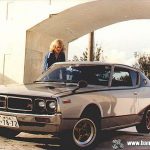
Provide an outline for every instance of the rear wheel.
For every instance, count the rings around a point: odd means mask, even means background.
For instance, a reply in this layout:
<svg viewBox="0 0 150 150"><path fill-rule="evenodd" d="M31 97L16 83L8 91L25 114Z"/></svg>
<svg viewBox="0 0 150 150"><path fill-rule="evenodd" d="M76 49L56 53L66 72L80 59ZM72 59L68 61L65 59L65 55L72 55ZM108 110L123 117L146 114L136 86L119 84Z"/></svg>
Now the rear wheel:
<svg viewBox="0 0 150 150"><path fill-rule="evenodd" d="M143 116L143 118L140 124L137 125L136 128L139 133L149 133L150 131L150 108L148 108L145 112Z"/></svg>

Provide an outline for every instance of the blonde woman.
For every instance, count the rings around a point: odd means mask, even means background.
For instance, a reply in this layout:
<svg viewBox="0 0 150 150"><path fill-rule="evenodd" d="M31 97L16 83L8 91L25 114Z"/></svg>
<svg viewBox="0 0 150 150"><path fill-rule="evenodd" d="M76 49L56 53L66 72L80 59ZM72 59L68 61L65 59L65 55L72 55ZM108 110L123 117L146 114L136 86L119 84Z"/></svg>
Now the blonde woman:
<svg viewBox="0 0 150 150"><path fill-rule="evenodd" d="M65 61L65 57L64 48L65 50L64 46L63 41L59 39L57 39L53 41L52 42L50 45L49 52L45 55L44 62L44 71L46 71L53 63L57 62L61 62Z"/></svg>

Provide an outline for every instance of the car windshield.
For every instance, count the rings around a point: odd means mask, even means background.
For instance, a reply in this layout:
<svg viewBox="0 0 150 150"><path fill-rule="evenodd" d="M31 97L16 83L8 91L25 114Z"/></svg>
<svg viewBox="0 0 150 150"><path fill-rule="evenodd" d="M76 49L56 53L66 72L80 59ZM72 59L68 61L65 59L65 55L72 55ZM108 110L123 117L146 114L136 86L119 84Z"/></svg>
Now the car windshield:
<svg viewBox="0 0 150 150"><path fill-rule="evenodd" d="M111 66L105 65L65 65L55 64L45 73L35 82L56 82L73 83L77 83L82 80L86 81L88 84L95 85L103 85L108 86L109 78L110 78Z"/></svg>

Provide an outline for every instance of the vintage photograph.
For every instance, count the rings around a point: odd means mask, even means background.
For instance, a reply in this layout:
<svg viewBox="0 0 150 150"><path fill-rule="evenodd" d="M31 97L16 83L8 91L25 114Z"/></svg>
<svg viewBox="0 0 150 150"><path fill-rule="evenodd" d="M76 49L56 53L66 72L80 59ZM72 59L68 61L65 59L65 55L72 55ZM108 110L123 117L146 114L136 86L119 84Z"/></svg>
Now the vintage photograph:
<svg viewBox="0 0 150 150"><path fill-rule="evenodd" d="M101 150L150 150L150 44L150 0L84 0L0 0L0 150Z"/></svg>

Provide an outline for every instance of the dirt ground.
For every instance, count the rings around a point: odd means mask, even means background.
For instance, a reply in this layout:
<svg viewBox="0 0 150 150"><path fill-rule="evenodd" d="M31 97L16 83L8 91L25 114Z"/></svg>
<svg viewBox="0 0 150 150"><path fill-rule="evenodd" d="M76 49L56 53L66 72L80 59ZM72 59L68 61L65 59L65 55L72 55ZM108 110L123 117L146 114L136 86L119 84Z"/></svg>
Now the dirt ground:
<svg viewBox="0 0 150 150"><path fill-rule="evenodd" d="M23 133L21 133L14 138L12 139L8 139L4 137L0 137L0 150L41 150L45 149L46 150L46 149L51 150L58 150L60 149L59 140L60 139L53 138L52 139L50 135L37 135L25 133L21 132Z"/></svg>

